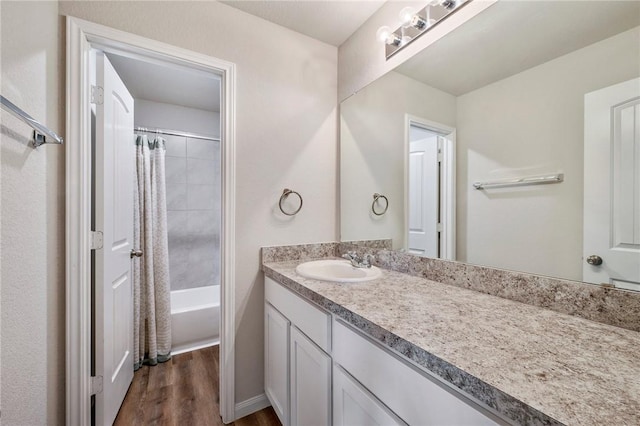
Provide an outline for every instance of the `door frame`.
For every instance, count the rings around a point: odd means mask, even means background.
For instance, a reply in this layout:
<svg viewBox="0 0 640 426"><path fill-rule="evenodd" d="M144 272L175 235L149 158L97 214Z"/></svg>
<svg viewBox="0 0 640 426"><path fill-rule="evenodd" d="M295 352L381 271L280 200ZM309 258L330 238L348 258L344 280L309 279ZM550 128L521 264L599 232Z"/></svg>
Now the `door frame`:
<svg viewBox="0 0 640 426"><path fill-rule="evenodd" d="M89 425L91 421L91 266L91 192L92 172L89 53L91 48L110 49L170 63L180 64L219 74L221 78L222 111L221 118L222 217L221 236L221 303L220 380L220 412L223 422L228 423L235 420L235 179L235 107L236 73L235 64L209 56L73 17L66 17L66 24L66 211L66 276L65 280L66 320L66 425Z"/></svg>
<svg viewBox="0 0 640 426"><path fill-rule="evenodd" d="M405 202L404 233L403 238L406 247L409 230L409 193L408 189L409 179L410 126L414 125L444 136L447 141L442 148L442 154L440 180L440 217L442 225L440 232L440 259L455 260L456 248L455 249L456 237L455 233L456 227L456 199L455 192L456 184L455 180L456 172L456 128L405 113L404 140L404 198Z"/></svg>

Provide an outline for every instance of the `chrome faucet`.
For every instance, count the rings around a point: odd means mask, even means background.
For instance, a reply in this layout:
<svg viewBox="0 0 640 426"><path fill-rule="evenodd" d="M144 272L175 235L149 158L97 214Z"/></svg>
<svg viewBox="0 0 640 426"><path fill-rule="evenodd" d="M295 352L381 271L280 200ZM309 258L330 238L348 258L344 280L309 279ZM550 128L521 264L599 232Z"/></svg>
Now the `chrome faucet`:
<svg viewBox="0 0 640 426"><path fill-rule="evenodd" d="M371 268L373 260L374 260L374 256L370 254L366 254L360 257L355 251L350 251L345 254L342 257L350 261L352 266L358 268Z"/></svg>

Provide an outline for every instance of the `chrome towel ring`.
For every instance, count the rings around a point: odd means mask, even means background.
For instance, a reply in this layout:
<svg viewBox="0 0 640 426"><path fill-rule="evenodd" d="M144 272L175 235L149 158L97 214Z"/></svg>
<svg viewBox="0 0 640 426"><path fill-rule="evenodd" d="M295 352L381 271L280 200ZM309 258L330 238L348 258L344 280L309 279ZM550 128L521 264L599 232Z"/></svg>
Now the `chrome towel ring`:
<svg viewBox="0 0 640 426"><path fill-rule="evenodd" d="M299 193L295 191L285 188L280 198L279 203L279 207L282 213L288 216L293 216L297 214L301 209L303 205L303 199ZM290 194L294 194L300 199L300 203L297 209L293 212L289 212L285 211L283 207L283 203L287 198Z"/></svg>
<svg viewBox="0 0 640 426"><path fill-rule="evenodd" d="M384 215L387 211L389 206L389 202L387 197L383 195L378 193L374 193L373 196L373 200L371 208L372 211L375 215L380 216ZM376 211L376 205L379 201L380 199L384 199L385 203L384 209L380 212Z"/></svg>

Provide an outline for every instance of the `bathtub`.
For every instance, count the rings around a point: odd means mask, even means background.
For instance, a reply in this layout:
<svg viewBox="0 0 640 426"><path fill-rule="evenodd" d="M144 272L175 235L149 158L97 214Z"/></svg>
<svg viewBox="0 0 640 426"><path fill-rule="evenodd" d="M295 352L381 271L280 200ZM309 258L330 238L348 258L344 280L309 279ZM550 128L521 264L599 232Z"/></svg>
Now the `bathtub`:
<svg viewBox="0 0 640 426"><path fill-rule="evenodd" d="M219 344L220 314L220 285L189 289L171 291L172 355L178 354Z"/></svg>

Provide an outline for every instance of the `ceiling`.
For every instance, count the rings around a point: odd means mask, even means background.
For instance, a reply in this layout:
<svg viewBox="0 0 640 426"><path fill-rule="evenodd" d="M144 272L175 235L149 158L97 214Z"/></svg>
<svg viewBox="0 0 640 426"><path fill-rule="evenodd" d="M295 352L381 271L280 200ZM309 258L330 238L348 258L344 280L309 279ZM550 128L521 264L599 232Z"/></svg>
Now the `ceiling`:
<svg viewBox="0 0 640 426"><path fill-rule="evenodd" d="M214 74L172 64L162 64L144 61L140 59L122 56L111 53L107 53L108 58L134 98L215 112L220 112L220 77Z"/></svg>
<svg viewBox="0 0 640 426"><path fill-rule="evenodd" d="M273 0L249 1L221 1L228 5L277 24L333 45L339 46L385 3L385 0L320 1L294 0L285 1ZM131 57L107 52L109 59L134 98L217 112L220 110L220 84L219 77L209 73L180 66L153 62L136 57Z"/></svg>
<svg viewBox="0 0 640 426"><path fill-rule="evenodd" d="M624 31L640 25L640 1L598 1L558 1L554 2L524 1L499 1L472 19L398 67L395 71L456 96L466 93L556 58Z"/></svg>
<svg viewBox="0 0 640 426"><path fill-rule="evenodd" d="M317 1L309 0L291 0L287 1L273 0L233 0L220 2L253 15L332 45L340 46L375 12L384 4L386 0Z"/></svg>

